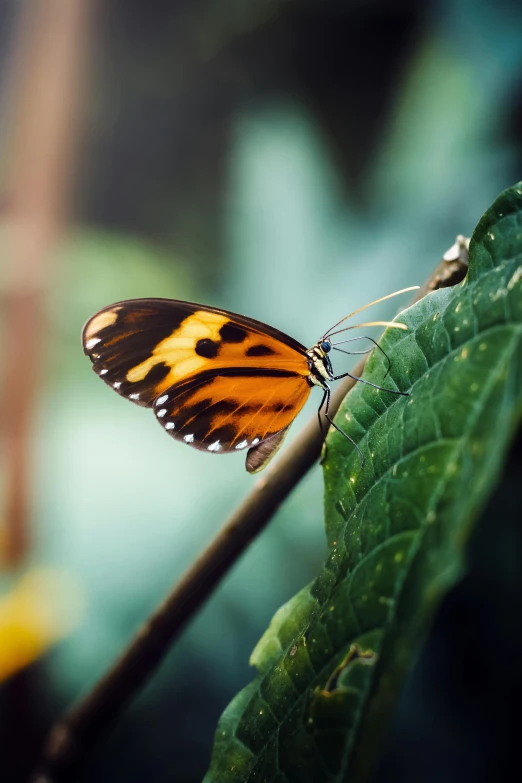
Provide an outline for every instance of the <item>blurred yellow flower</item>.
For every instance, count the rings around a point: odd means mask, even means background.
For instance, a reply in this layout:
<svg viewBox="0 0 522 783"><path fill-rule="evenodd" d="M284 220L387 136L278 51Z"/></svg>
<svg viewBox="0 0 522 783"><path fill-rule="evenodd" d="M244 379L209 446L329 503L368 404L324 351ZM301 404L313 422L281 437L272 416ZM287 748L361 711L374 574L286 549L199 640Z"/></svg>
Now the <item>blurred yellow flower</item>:
<svg viewBox="0 0 522 783"><path fill-rule="evenodd" d="M66 573L48 569L33 569L20 576L10 591L0 598L0 682L41 657L49 648L73 630L80 618L83 608L83 602L79 586L72 576Z"/></svg>

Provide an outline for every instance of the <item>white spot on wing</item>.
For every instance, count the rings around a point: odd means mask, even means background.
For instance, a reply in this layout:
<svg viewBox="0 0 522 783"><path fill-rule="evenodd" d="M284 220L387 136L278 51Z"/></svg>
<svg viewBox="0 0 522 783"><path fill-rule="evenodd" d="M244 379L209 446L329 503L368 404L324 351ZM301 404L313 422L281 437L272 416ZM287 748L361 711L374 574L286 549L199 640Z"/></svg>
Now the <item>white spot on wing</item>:
<svg viewBox="0 0 522 783"><path fill-rule="evenodd" d="M102 369L99 374L101 376L102 376L108 373L108 370L106 369Z"/></svg>
<svg viewBox="0 0 522 783"><path fill-rule="evenodd" d="M129 395L129 398L133 400L138 400L140 396L139 393L133 393Z"/></svg>
<svg viewBox="0 0 522 783"><path fill-rule="evenodd" d="M86 342L85 347L89 350L94 347L99 343L101 342L101 338L91 338Z"/></svg>
<svg viewBox="0 0 522 783"><path fill-rule="evenodd" d="M121 384L121 382L116 382L113 384L113 388L118 389L120 388Z"/></svg>
<svg viewBox="0 0 522 783"><path fill-rule="evenodd" d="M171 430L175 428L175 423L171 421L170 421L165 424L165 427L167 430Z"/></svg>
<svg viewBox="0 0 522 783"><path fill-rule="evenodd" d="M208 446L208 450L213 452L217 452L218 451L222 448L219 440L218 440Z"/></svg>
<svg viewBox="0 0 522 783"><path fill-rule="evenodd" d="M253 446L257 445L260 441L260 439L258 438L254 438L252 442L252 446Z"/></svg>
<svg viewBox="0 0 522 783"><path fill-rule="evenodd" d="M248 446L248 442L247 440L243 440L235 446L235 449L239 450L244 448Z"/></svg>
<svg viewBox="0 0 522 783"><path fill-rule="evenodd" d="M194 440L194 435L192 434L188 434L184 436L184 441L187 443L192 443Z"/></svg>
<svg viewBox="0 0 522 783"><path fill-rule="evenodd" d="M164 404L168 399L168 395L166 394L164 394L157 399L155 404L158 406Z"/></svg>
<svg viewBox="0 0 522 783"><path fill-rule="evenodd" d="M164 409L159 410L156 415L160 418L162 418L167 413L167 409L163 408Z"/></svg>

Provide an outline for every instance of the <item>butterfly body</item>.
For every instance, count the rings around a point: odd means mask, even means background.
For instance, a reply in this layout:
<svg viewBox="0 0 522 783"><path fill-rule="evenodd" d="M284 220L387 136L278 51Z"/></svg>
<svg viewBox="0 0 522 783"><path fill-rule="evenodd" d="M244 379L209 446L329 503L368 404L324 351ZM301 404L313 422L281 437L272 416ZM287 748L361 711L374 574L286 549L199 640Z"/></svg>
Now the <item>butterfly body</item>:
<svg viewBox="0 0 522 783"><path fill-rule="evenodd" d="M135 299L116 303L105 308L88 320L82 334L83 349L93 363L93 370L119 394L139 405L152 408L157 419L169 435L196 448L213 453L228 453L249 449L246 468L252 473L264 467L280 445L289 426L305 403L313 386L322 388L328 422L329 389L328 382L336 379L328 354L333 344L326 336L309 349L291 337L266 324L238 314L198 304L168 299Z"/></svg>

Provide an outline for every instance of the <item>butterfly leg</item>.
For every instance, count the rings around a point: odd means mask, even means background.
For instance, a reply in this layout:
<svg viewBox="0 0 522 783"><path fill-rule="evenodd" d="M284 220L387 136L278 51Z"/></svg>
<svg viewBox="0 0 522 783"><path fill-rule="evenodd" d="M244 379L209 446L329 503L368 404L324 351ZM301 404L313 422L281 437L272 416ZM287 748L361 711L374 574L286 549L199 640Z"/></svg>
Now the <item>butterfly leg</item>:
<svg viewBox="0 0 522 783"><path fill-rule="evenodd" d="M321 416L321 412L324 406L326 400L327 394L325 389L323 395L320 405L318 409L318 418L322 441L322 445L321 454L319 462L321 466L326 458L327 450L326 442L327 428L325 428L323 420Z"/></svg>
<svg viewBox="0 0 522 783"><path fill-rule="evenodd" d="M325 401L326 401L324 416L333 428L353 444L359 454L361 461L361 469L364 469L365 462L365 458L360 448L354 440L338 426L335 423L329 414L330 401L331 397L331 389L326 385L324 386L325 392L319 411L321 410Z"/></svg>
<svg viewBox="0 0 522 783"><path fill-rule="evenodd" d="M349 377L364 384L369 385L379 390L388 392L396 394L400 396L409 396L409 393L390 389L383 387L368 381L352 374L347 372L329 379L333 381L341 379L347 377Z"/></svg>
<svg viewBox="0 0 522 783"><path fill-rule="evenodd" d="M369 336L362 336L348 339L332 345L333 349L337 351L342 352L348 355L358 355L370 353L373 349L373 347L363 351L354 351L344 350L337 347L338 345L352 342L363 339L367 339L373 343L374 347L378 349L385 357L388 365L384 378L387 376L391 368L391 361L389 357L382 347L378 343L376 340Z"/></svg>
<svg viewBox="0 0 522 783"><path fill-rule="evenodd" d="M318 409L318 417L319 425L323 441L326 439L327 429L326 432L323 425L323 421L321 417L321 412L324 406L327 396L328 391L326 388L323 395L322 400Z"/></svg>

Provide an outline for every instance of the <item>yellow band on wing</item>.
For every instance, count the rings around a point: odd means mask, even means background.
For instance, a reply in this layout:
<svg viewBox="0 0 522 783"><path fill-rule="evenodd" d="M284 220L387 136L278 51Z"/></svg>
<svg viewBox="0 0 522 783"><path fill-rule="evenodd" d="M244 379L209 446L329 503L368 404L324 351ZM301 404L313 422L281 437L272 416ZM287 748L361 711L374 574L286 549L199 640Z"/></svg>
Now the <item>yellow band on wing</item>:
<svg viewBox="0 0 522 783"><path fill-rule="evenodd" d="M127 372L126 379L130 382L137 382L143 380L154 366L163 363L171 368L169 374L162 383L162 387L167 388L180 380L207 368L209 359L196 355L195 350L197 342L203 339L209 339L216 342L220 340L219 330L230 320L226 315L200 310L187 317L171 335L160 342L154 349L150 357Z"/></svg>

